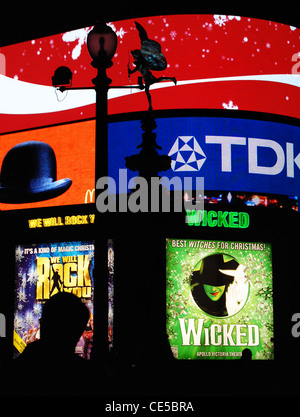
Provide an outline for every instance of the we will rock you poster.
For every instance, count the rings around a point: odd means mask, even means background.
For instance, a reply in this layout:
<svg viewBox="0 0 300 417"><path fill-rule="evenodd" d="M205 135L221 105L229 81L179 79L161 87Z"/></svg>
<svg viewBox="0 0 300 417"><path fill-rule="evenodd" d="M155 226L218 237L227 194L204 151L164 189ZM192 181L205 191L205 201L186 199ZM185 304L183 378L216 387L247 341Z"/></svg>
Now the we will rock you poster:
<svg viewBox="0 0 300 417"><path fill-rule="evenodd" d="M273 296L272 251L271 244L255 242L216 241L183 239L166 239L166 280L167 332L174 357L181 359L239 359L244 349L251 349L252 359L274 359L273 334Z"/></svg>
<svg viewBox="0 0 300 417"><path fill-rule="evenodd" d="M69 242L23 245L16 246L15 255L15 294L14 317L14 357L18 356L23 351L27 344L39 339L40 335L39 323L44 303L51 297L59 292L71 292L78 296L90 311L90 318L86 328L76 347L75 352L86 359L90 357L91 344L93 336L93 296L94 280L93 276L94 266L94 243L90 241L73 241Z"/></svg>

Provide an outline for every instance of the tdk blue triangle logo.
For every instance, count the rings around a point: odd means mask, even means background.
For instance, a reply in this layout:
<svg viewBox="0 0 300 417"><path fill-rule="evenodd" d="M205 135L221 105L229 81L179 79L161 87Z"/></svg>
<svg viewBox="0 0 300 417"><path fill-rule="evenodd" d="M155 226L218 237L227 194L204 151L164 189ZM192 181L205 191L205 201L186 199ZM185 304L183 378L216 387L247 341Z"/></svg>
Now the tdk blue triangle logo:
<svg viewBox="0 0 300 417"><path fill-rule="evenodd" d="M201 148L199 144L194 136L178 136L173 145L168 155L172 158L171 166L174 171L180 172L189 171L199 171L206 159L206 156Z"/></svg>

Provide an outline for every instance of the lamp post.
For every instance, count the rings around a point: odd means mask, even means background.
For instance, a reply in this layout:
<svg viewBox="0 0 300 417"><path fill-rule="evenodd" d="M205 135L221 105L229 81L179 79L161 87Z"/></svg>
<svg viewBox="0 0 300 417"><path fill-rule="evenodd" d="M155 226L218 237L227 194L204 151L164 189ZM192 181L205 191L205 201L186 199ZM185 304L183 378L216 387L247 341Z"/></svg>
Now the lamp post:
<svg viewBox="0 0 300 417"><path fill-rule="evenodd" d="M99 22L89 33L87 39L87 47L90 55L93 60L91 64L98 71L97 75L92 81L95 87L96 97L96 136L95 140L96 144L95 149L95 203L97 200L97 182L99 178L108 176L108 133L107 112L108 90L112 80L107 77L106 70L113 65L111 59L116 51L117 43L117 37L114 31L103 22ZM94 280L95 302L95 325L94 349L103 361L108 351L108 262L108 236L107 231L108 221L105 213L96 213L95 234L95 275Z"/></svg>

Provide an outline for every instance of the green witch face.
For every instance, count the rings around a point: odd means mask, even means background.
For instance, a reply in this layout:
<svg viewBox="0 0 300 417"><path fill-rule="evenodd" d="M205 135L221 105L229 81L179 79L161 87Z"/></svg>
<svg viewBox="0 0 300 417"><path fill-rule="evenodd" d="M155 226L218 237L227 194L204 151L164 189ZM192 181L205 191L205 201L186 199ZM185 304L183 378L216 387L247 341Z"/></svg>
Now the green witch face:
<svg viewBox="0 0 300 417"><path fill-rule="evenodd" d="M214 253L203 258L195 265L191 280L191 288L193 297L197 305L207 314L219 317L225 317L232 314L232 303L229 303L230 297L227 301L228 290L230 286L234 281L239 264L230 254Z"/></svg>
<svg viewBox="0 0 300 417"><path fill-rule="evenodd" d="M205 284L204 285L204 290L207 296L213 301L218 301L221 297L223 294L225 290L225 285L219 286L213 286Z"/></svg>

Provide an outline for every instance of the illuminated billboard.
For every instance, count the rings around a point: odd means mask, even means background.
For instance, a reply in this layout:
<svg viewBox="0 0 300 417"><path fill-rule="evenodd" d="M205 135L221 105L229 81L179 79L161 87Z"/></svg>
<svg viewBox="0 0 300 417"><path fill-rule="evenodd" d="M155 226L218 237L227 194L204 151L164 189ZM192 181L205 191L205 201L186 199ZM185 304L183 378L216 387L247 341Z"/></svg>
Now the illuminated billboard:
<svg viewBox="0 0 300 417"><path fill-rule="evenodd" d="M70 292L76 295L88 308L90 312L90 317L85 330L78 342L74 352L86 359L90 358L93 335L93 319L94 309L93 305L94 293L94 241L72 241L70 242L60 242L45 244L38 244L18 245L15 250L15 294L14 317L14 334L13 338L14 350L14 357L19 356L28 344L40 339L40 320L44 304L50 297L62 292Z"/></svg>
<svg viewBox="0 0 300 417"><path fill-rule="evenodd" d="M274 359L273 332L273 289L272 248L271 244L258 242L217 241L186 239L166 239L166 287L167 332L171 349L175 358L182 359L227 359L240 359L245 349L250 349L253 359Z"/></svg>
<svg viewBox="0 0 300 417"><path fill-rule="evenodd" d="M135 21L142 25L150 39L159 43L167 62L166 70L154 74L176 77L177 85L172 82L159 83L152 87L153 105L154 110L175 108L236 109L272 113L295 117L299 117L299 55L300 50L299 29L285 24L242 16L188 14L180 15L154 16L124 20L109 23L118 36L118 47L113 59L114 65L108 70L115 86L136 85L138 73L128 78L127 66L133 67L133 57L129 51L141 48L141 42ZM95 69L90 66L91 59L86 48L86 39L91 26L68 32L0 48L2 60L0 83L2 94L0 100L0 133L94 117L95 94L93 90L79 90L60 93L52 88L51 78L57 68L63 65L69 67L73 74L73 87L92 86L91 80L95 75ZM109 114L148 110L144 91L134 89L114 89L109 91Z"/></svg>
<svg viewBox="0 0 300 417"><path fill-rule="evenodd" d="M0 150L1 169L0 180L0 209L2 210L65 205L90 203L93 199L93 192L95 181L95 140L94 136L95 126L95 120L47 127L26 131L11 133L0 136L1 145ZM52 189L57 188L58 182L68 180L68 189L63 189L61 193L48 192ZM49 158L48 152L52 153ZM55 173L56 178L52 178Z"/></svg>
<svg viewBox="0 0 300 417"><path fill-rule="evenodd" d="M168 111L169 117L164 117L163 111L155 120L157 127L155 131L157 135L156 141L163 149L159 152L169 155L171 159L171 169L160 174L164 179L161 183L169 188L173 177L179 178L183 184L185 177L190 177L193 181L194 190L197 177L204 177L204 192L211 190L224 190L241 193L245 192L265 194L280 194L299 199L300 181L300 127L275 121L246 119L241 117L213 117L201 116L201 110L197 115L186 112L184 116L174 116ZM125 157L138 153L137 146L142 142L142 133L139 119L109 123L109 136L111 140L111 146L109 154L109 174L119 186L123 186L124 178L120 179L120 169L126 169ZM138 173L127 171L127 182Z"/></svg>
<svg viewBox="0 0 300 417"><path fill-rule="evenodd" d="M118 36L118 47L108 74L113 79L112 86L120 86L108 91L108 112L110 116L143 111L148 109L145 92L133 87L138 81L139 72L132 73L135 63L131 51L141 49L141 37L135 21L144 28L149 38L159 45L166 60L165 69L153 72L154 76L175 77L177 82L166 81L150 86L153 110L186 109L220 109L230 112L238 110L259 112L299 118L299 53L300 49L299 29L285 24L241 16L192 14L144 17L108 23ZM69 67L73 75L72 87L91 87L96 70L90 65L91 59L86 48L86 39L91 26L71 31L0 48L1 65L0 70L0 159L1 167L7 153L19 144L34 141L44 142L52 148L56 158L57 174L52 182L68 179L73 182L64 193L46 200L20 202L8 201L0 197L0 210L85 203L94 201L95 168L95 93L93 89L78 89L61 92L52 87L52 77L56 69L63 65ZM117 125L112 126L109 133L109 147L117 158L109 162L111 171L122 166L124 157L131 153L116 155L115 146L121 137L123 145L136 143L134 130L129 138L131 125L122 125L121 133ZM205 171L212 162L196 133L177 131L172 138L167 138L167 148L175 143L177 137L194 135L206 157L206 162L200 160L192 161L197 168ZM298 170L299 163L298 152L290 145L283 149L290 176ZM283 162L282 152L278 148L280 155L277 165L273 162L278 172ZM254 138L276 141L276 137L262 137L256 132ZM248 142L249 131L242 133L250 146L255 147L257 142ZM172 168L179 172L180 156L173 164ZM293 137L285 142L295 146ZM209 149L221 147L210 143ZM4 181L0 188L6 188L8 182ZM165 142L158 140L164 150ZM29 180L40 181L40 176ZM25 161L22 172L26 172ZM128 66L132 71L128 76ZM274 179L280 178L276 172ZM159 125L159 131L165 127ZM212 132L207 135L218 135ZM14 183L13 192L17 189ZM243 151L242 145L238 148Z"/></svg>

